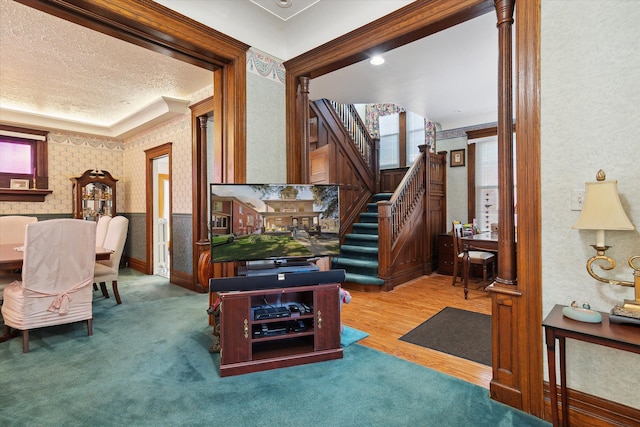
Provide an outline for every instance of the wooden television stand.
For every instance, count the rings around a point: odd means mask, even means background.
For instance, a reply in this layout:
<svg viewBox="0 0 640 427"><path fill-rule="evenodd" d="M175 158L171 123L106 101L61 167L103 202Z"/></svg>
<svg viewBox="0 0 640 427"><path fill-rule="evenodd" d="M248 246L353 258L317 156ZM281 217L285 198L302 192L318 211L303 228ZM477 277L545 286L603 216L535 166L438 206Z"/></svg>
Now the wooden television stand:
<svg viewBox="0 0 640 427"><path fill-rule="evenodd" d="M222 377L342 358L343 352L340 342L340 324L339 283L322 284L243 291L233 291L219 292L221 302L220 321L220 376ZM289 308L290 306L303 308L300 312L294 310L289 317L265 317L263 313L257 314L256 310L268 308Z"/></svg>

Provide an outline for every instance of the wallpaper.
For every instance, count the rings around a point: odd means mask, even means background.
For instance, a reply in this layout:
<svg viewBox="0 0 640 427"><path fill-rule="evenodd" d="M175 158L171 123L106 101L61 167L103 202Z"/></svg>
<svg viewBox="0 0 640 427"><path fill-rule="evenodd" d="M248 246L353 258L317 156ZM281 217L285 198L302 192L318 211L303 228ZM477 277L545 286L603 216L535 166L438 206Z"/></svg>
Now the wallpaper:
<svg viewBox="0 0 640 427"><path fill-rule="evenodd" d="M585 268L586 260L596 253L590 245L595 243L595 231L571 229L581 212L571 210L571 189L584 190L584 182L595 181L596 172L601 168L606 172L607 180L617 180L620 197L626 213L636 229L632 231L605 231L606 244L612 246L607 252L618 264L612 272L599 271L603 276L632 281L632 270L626 263L630 256L640 254L640 168L638 164L638 136L640 132L640 86L637 79L640 60L636 50L640 43L640 8L635 1L602 1L576 0L571 2L543 1L541 25L541 148L543 317L547 315L555 304L569 305L573 300L589 303L593 309L608 312L613 306L633 297L633 289L601 283L591 278ZM638 386L640 367L637 355L593 345L567 340L567 379L569 387L640 409Z"/></svg>
<svg viewBox="0 0 640 427"><path fill-rule="evenodd" d="M192 213L192 207L191 191L192 185L191 142L192 138L191 129L191 117L189 113L133 137L125 141L126 149L124 153L124 189L128 196L125 211L129 213L141 213L146 211L146 150L168 143L172 143L172 154L171 158L172 166L172 213Z"/></svg>
<svg viewBox="0 0 640 427"><path fill-rule="evenodd" d="M247 141L246 164L247 172L246 181L250 183L286 183L286 128L285 103L286 95L284 81L284 68L280 61L254 49L250 49L247 54Z"/></svg>

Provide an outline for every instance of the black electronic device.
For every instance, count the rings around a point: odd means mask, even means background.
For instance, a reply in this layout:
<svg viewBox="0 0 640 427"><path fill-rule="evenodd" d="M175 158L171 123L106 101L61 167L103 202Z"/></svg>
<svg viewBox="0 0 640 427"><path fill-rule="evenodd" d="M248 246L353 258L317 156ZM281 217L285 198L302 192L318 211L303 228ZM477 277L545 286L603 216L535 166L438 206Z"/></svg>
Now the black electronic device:
<svg viewBox="0 0 640 427"><path fill-rule="evenodd" d="M302 332L307 330L308 328L304 321L302 320L294 320L290 322L290 326L289 327L291 331L296 332Z"/></svg>
<svg viewBox="0 0 640 427"><path fill-rule="evenodd" d="M254 337L265 337L285 334L288 332L288 328L285 324L279 323L262 323L260 327L254 330Z"/></svg>
<svg viewBox="0 0 640 427"><path fill-rule="evenodd" d="M300 313L300 307L298 305L294 304L290 304L288 307L289 311L293 314L294 313Z"/></svg>
<svg viewBox="0 0 640 427"><path fill-rule="evenodd" d="M291 313L288 307L284 307L280 306L281 307L259 307L254 310L254 320L274 319L277 318L290 317Z"/></svg>
<svg viewBox="0 0 640 427"><path fill-rule="evenodd" d="M209 281L210 292L243 291L304 286L332 283L341 283L345 281L346 273L344 269L338 269L334 270L265 275L249 276L240 276L221 278L211 278Z"/></svg>

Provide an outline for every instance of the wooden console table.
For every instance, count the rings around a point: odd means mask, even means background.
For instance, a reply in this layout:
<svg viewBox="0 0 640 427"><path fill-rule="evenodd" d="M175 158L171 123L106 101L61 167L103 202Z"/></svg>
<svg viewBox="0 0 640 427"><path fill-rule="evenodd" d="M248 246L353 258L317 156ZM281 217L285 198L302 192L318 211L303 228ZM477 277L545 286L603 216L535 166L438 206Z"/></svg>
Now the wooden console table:
<svg viewBox="0 0 640 427"><path fill-rule="evenodd" d="M640 330L638 326L619 324L610 324L608 313L602 313L602 323L589 323L577 321L564 317L562 313L563 305L555 305L543 322L546 337L552 416L553 426L569 426L569 418L566 379L566 367L565 340L568 338L640 354ZM562 410L562 418L559 419L556 379L556 359L555 355L556 339L558 340L560 352L559 356L560 370L560 399Z"/></svg>

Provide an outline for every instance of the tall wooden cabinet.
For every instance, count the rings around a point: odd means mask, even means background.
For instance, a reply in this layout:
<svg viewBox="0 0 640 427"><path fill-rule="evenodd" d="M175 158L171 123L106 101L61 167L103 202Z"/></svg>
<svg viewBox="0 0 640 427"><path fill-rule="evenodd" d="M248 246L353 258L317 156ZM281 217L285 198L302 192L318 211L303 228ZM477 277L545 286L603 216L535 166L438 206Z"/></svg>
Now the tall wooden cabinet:
<svg viewBox="0 0 640 427"><path fill-rule="evenodd" d="M97 220L99 216L105 215L116 216L116 183L118 180L112 177L108 171L100 170L87 170L79 177L70 178L73 184L72 190L73 198L73 218L89 220Z"/></svg>

